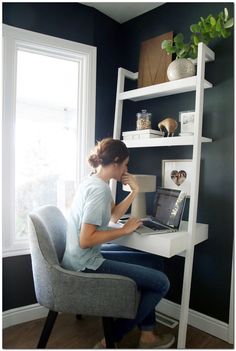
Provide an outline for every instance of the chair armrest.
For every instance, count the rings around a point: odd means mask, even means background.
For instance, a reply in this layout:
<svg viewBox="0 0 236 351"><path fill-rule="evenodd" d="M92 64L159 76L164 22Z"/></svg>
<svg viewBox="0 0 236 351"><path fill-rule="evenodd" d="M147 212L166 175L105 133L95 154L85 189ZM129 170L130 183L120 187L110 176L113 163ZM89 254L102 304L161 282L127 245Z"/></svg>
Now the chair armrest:
<svg viewBox="0 0 236 351"><path fill-rule="evenodd" d="M71 271L65 269L58 265L53 265L51 268L51 276L53 285L54 303L55 304L54 309L57 311L88 315L101 316L106 316L120 318L134 318L136 315L140 295L137 290L137 285L133 280L127 277L119 275L94 273L87 273Z"/></svg>

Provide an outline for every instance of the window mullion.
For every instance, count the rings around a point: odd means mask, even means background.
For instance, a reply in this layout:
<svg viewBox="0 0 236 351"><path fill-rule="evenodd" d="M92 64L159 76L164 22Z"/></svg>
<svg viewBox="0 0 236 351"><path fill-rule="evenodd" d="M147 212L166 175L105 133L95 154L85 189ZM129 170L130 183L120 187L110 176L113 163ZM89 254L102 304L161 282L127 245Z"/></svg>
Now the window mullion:
<svg viewBox="0 0 236 351"><path fill-rule="evenodd" d="M14 223L15 185L14 171L15 157L14 141L15 129L15 108L16 74L16 51L13 39L9 38L4 40L4 51L3 62L4 66L3 75L3 131L2 140L3 144L2 148L3 152L3 197L4 201L3 212L3 233L5 233L3 240L3 247L7 249L11 246L14 241L14 232L15 228Z"/></svg>

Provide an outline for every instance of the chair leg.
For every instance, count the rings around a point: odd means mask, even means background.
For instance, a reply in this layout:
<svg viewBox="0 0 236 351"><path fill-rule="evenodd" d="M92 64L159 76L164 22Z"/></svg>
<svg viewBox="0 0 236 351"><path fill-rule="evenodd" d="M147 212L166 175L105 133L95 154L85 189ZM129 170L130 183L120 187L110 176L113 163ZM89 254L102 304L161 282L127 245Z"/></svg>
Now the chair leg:
<svg viewBox="0 0 236 351"><path fill-rule="evenodd" d="M47 318L45 322L44 327L42 332L38 343L37 348L46 348L46 346L52 330L58 314L59 313L51 310L49 310Z"/></svg>
<svg viewBox="0 0 236 351"><path fill-rule="evenodd" d="M113 318L109 317L104 317L102 318L103 322L104 336L105 336L106 344L107 347L105 348L113 349L115 348L114 337L114 322Z"/></svg>

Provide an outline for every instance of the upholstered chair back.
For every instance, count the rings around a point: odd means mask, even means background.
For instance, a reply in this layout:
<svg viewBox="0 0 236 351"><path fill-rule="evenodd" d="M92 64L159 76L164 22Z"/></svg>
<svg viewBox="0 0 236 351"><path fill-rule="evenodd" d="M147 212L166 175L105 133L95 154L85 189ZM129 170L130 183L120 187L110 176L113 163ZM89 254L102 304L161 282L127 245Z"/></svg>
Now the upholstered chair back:
<svg viewBox="0 0 236 351"><path fill-rule="evenodd" d="M32 265L35 287L35 291L38 302L44 306L50 308L52 307L54 297L53 294L52 283L51 266L56 265L60 265L65 250L66 232L66 220L58 208L50 205L38 209L36 211L29 214L29 222L28 220L30 241Z"/></svg>

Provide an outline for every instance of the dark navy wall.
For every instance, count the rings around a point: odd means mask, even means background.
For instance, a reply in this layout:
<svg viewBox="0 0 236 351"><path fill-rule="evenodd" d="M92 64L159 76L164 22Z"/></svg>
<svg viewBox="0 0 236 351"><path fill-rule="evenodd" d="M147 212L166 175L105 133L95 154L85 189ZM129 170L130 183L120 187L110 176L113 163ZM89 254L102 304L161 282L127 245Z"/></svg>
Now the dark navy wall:
<svg viewBox="0 0 236 351"><path fill-rule="evenodd" d="M196 246L190 307L195 310L228 323L231 263L233 239L233 195L234 191L233 172L233 150L234 110L233 101L234 91L233 70L234 64L233 37L223 41L216 41L212 47L216 54L216 61L206 65L206 78L214 84L214 88L205 91L204 119L203 134L214 139L213 144L203 144L202 149L201 173L198 220L204 223L209 223L209 240ZM180 31L187 35L190 24L197 22L200 16L206 16L210 13L216 14L226 6L233 15L233 3L168 3L124 24L120 25L93 9L79 4L71 3L4 3L3 8L3 21L7 24L96 46L98 51L96 113L96 140L112 135L116 88L117 67L122 66L135 72L138 70L140 43L144 40L172 30L176 33ZM5 258L3 264L3 284L4 310L33 303L35 303L29 255L19 257ZM146 107L153 115L153 127L156 128L157 122L167 116L171 116L177 119L179 111L194 109L195 98L193 92L139 103L124 102L124 121L122 125L123 130L133 130L135 125L135 113ZM130 172L157 174L157 183L161 185L161 159L192 158L192 147L179 147L177 148L167 148L131 149ZM171 288L167 298L174 302L180 303L184 259L180 257L174 257L165 261L165 269L171 281ZM152 196L149 196L148 208L151 209Z"/></svg>
<svg viewBox="0 0 236 351"><path fill-rule="evenodd" d="M45 3L35 2L30 3L26 2L24 3L3 3L3 23L13 26L28 30L69 40L86 44L93 45L94 37L94 33L93 16L94 12L91 8L75 3Z"/></svg>

